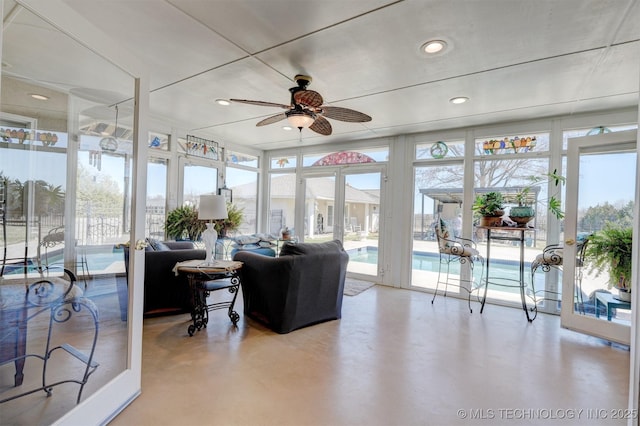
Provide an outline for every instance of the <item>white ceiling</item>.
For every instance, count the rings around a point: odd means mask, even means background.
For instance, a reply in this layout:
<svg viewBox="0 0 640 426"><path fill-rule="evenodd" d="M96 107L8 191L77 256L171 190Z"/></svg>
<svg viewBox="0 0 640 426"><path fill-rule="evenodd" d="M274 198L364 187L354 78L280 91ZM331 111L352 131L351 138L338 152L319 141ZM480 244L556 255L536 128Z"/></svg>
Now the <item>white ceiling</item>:
<svg viewBox="0 0 640 426"><path fill-rule="evenodd" d="M151 71L151 111L154 119L202 137L210 137L216 141L269 149L344 141L549 116L637 106L640 75L640 0L403 0L399 1L377 0L63 0L68 5L143 61ZM78 93L98 93L109 73L64 65L75 62L80 49L52 47L65 41L50 36L51 31L34 24L28 13L6 0L3 62L12 65L3 72L50 83L63 90ZM327 104L359 110L374 118L368 123L345 123L330 119L334 134L322 137L305 128L301 133L281 129L284 122L256 128L255 122L283 111L276 108L235 103L225 108L214 103L215 98L241 98L288 104L294 75L306 73L314 78L309 89L320 92ZM420 52L420 45L432 38L447 40L449 51L431 58ZM27 37L38 38L41 51L24 51L20 46ZM448 102L454 96L467 96L470 101L458 106ZM28 57L59 66L33 67Z"/></svg>

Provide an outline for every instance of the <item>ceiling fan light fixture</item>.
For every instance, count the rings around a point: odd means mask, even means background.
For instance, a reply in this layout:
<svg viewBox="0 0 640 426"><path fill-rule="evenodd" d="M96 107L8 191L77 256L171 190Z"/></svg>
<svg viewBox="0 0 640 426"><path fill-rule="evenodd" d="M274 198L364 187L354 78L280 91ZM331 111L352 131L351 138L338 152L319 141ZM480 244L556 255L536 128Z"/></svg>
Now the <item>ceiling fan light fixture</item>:
<svg viewBox="0 0 640 426"><path fill-rule="evenodd" d="M313 124L316 118L311 114L303 111L291 111L286 114L288 122L294 127L299 129L303 128L307 128Z"/></svg>
<svg viewBox="0 0 640 426"><path fill-rule="evenodd" d="M224 99L216 99L215 102L220 105L223 106L228 106L232 103L228 100Z"/></svg>

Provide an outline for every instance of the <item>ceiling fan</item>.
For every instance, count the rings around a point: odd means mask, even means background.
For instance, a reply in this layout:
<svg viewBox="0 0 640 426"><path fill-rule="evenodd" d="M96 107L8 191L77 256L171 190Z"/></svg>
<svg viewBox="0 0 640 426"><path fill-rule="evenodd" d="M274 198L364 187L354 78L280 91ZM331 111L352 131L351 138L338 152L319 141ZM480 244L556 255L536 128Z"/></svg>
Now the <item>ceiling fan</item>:
<svg viewBox="0 0 640 426"><path fill-rule="evenodd" d="M230 99L230 101L255 105L281 108L288 111L263 119L255 125L262 126L275 123L282 120L287 119L291 125L300 129L308 128L322 135L330 135L332 131L332 126L326 118L347 122L366 122L371 121L371 117L363 113L350 109L341 107L323 106L323 98L318 92L306 89L312 80L311 76L297 75L294 78L298 86L290 88L291 96L291 104L287 105L269 102L239 99Z"/></svg>

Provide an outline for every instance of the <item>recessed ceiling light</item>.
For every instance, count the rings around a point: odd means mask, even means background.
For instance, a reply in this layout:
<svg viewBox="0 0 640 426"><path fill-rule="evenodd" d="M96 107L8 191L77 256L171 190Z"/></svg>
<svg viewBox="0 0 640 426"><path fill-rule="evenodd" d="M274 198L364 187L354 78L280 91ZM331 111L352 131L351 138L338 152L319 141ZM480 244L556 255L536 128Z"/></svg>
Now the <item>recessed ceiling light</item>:
<svg viewBox="0 0 640 426"><path fill-rule="evenodd" d="M423 44L421 48L425 53L430 54L434 54L442 52L447 47L447 43L445 41L441 40L430 40Z"/></svg>
<svg viewBox="0 0 640 426"><path fill-rule="evenodd" d="M466 102L470 99L467 97L455 97L450 99L450 102L454 104L461 104Z"/></svg>
<svg viewBox="0 0 640 426"><path fill-rule="evenodd" d="M293 130L293 127L289 126L283 126L283 128L282 126L283 130L289 131Z"/></svg>
<svg viewBox="0 0 640 426"><path fill-rule="evenodd" d="M44 95L38 94L32 94L30 95L33 99L42 100L49 100L49 97Z"/></svg>
<svg viewBox="0 0 640 426"><path fill-rule="evenodd" d="M215 102L220 105L224 106L228 106L232 103L231 102L225 99L217 99Z"/></svg>

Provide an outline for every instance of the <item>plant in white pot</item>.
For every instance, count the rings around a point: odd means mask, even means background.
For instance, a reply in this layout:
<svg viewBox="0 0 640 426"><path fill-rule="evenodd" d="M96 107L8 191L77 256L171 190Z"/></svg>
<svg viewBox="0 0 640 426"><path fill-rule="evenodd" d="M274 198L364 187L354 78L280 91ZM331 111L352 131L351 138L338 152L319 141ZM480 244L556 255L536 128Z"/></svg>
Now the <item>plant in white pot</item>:
<svg viewBox="0 0 640 426"><path fill-rule="evenodd" d="M632 245L632 228L628 227L624 228L611 225L607 225L604 229L596 232L590 237L585 254L586 261L589 262L589 270L596 273L596 277L606 270L609 274L608 288L615 287L618 291L620 300L627 301L631 301L631 295Z"/></svg>

